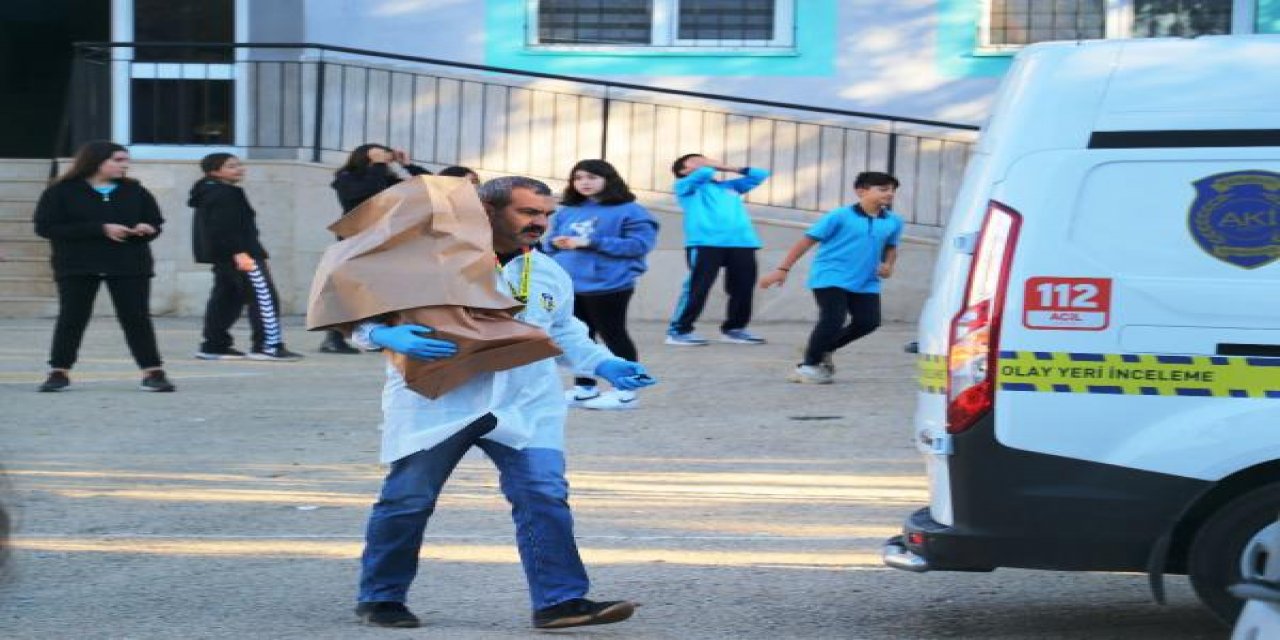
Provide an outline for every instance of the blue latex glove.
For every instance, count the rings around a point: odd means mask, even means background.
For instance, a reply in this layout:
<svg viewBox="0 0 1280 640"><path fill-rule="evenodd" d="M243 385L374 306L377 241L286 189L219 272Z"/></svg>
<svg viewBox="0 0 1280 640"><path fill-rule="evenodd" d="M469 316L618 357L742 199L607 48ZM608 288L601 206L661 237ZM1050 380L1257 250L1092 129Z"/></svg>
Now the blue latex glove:
<svg viewBox="0 0 1280 640"><path fill-rule="evenodd" d="M435 332L430 327L409 324L393 326L380 327L371 331L369 335L370 341L379 346L416 359L432 361L451 357L457 353L457 346L449 341L425 337L425 335Z"/></svg>
<svg viewBox="0 0 1280 640"><path fill-rule="evenodd" d="M603 361L595 370L595 375L604 378L616 389L628 391L650 386L656 383L656 379L649 376L642 365L618 358L614 358Z"/></svg>

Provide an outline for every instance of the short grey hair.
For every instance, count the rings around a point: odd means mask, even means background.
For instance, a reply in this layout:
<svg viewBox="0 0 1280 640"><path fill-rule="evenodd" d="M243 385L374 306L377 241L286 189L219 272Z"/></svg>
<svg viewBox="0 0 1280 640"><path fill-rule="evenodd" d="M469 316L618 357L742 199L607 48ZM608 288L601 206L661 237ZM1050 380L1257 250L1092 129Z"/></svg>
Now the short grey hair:
<svg viewBox="0 0 1280 640"><path fill-rule="evenodd" d="M507 207L512 201L512 190L520 188L527 189L538 195L545 196L553 195L549 186L542 182L532 178L521 176L504 176L489 180L481 184L477 189L479 197L482 202L496 210L501 210Z"/></svg>

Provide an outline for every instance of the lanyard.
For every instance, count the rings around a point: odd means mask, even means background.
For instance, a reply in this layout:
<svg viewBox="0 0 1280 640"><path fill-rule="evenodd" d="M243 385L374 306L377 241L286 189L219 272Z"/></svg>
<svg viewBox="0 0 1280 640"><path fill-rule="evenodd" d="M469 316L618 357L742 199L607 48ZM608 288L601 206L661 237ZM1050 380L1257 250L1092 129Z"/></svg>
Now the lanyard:
<svg viewBox="0 0 1280 640"><path fill-rule="evenodd" d="M523 261L518 289L509 282L505 277L503 267L495 255L495 269L500 278L507 284L513 297L522 304L527 304L529 296L533 260L531 251L526 247L522 253Z"/></svg>

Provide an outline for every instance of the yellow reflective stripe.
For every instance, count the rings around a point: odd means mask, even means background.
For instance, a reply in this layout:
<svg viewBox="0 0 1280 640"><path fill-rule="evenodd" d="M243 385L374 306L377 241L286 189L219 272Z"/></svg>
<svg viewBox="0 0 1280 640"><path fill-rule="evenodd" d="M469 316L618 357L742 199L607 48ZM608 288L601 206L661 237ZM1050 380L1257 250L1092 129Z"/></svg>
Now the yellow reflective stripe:
<svg viewBox="0 0 1280 640"><path fill-rule="evenodd" d="M1018 351L1001 353L995 378L1000 390L1072 393L1280 399L1280 358L1206 356L1171 356L1144 354L1104 354Z"/></svg>
<svg viewBox="0 0 1280 640"><path fill-rule="evenodd" d="M917 358L918 382L919 390L926 393L935 393L942 394L946 392L947 374L946 357L941 355L919 354Z"/></svg>

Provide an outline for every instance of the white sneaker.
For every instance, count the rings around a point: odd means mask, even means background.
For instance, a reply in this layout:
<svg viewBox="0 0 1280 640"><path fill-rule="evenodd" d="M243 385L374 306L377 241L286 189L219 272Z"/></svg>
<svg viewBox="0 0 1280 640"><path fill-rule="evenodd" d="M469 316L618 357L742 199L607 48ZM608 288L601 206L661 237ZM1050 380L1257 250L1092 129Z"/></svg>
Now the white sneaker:
<svg viewBox="0 0 1280 640"><path fill-rule="evenodd" d="M727 331L722 332L721 342L736 344L759 345L768 342L763 338L759 337L744 329L732 329Z"/></svg>
<svg viewBox="0 0 1280 640"><path fill-rule="evenodd" d="M601 396L598 386L574 386L564 392L566 404L571 407L580 407L586 401L598 398Z"/></svg>
<svg viewBox="0 0 1280 640"><path fill-rule="evenodd" d="M633 391L614 390L610 393L584 402L580 405L583 408L593 410L630 410L638 408L638 395Z"/></svg>
<svg viewBox="0 0 1280 640"><path fill-rule="evenodd" d="M709 344L709 341L691 332L687 333L668 333L665 340L665 344L673 346L705 346Z"/></svg>
<svg viewBox="0 0 1280 640"><path fill-rule="evenodd" d="M797 366L787 379L792 382L806 384L831 384L833 380L832 375L821 366L802 365Z"/></svg>
<svg viewBox="0 0 1280 640"><path fill-rule="evenodd" d="M833 376L836 372L836 368L833 357L833 352L824 352L820 366L827 372L829 376Z"/></svg>

